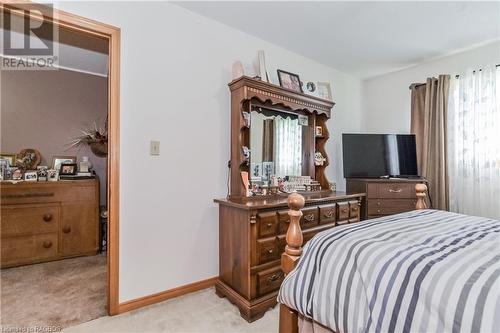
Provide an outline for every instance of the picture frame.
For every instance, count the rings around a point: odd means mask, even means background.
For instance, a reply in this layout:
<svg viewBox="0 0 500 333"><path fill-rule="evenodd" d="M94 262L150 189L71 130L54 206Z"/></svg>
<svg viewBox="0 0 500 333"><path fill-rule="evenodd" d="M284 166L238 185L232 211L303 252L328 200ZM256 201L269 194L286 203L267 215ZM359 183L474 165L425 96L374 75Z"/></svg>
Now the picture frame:
<svg viewBox="0 0 500 333"><path fill-rule="evenodd" d="M59 174L61 176L72 175L76 175L78 170L77 165L76 163L63 163L60 165Z"/></svg>
<svg viewBox="0 0 500 333"><path fill-rule="evenodd" d="M16 159L17 154L13 153L0 153L0 159L4 159L8 161L9 162L9 166L13 167L14 165L15 167Z"/></svg>
<svg viewBox="0 0 500 333"><path fill-rule="evenodd" d="M317 82L316 86L317 92L317 96L320 98L332 101L333 99L331 86L329 82Z"/></svg>
<svg viewBox="0 0 500 333"><path fill-rule="evenodd" d="M321 126L316 126L315 129L315 133L316 137L323 137L323 127Z"/></svg>
<svg viewBox="0 0 500 333"><path fill-rule="evenodd" d="M12 168L11 179L14 180L22 180L23 178L23 173L21 169L16 167L14 168Z"/></svg>
<svg viewBox="0 0 500 333"><path fill-rule="evenodd" d="M302 85L298 74L293 73L285 71L278 69L277 72L280 86L283 88L295 91L303 94Z"/></svg>
<svg viewBox="0 0 500 333"><path fill-rule="evenodd" d="M308 116L304 115L298 115L298 124L302 126L308 126L309 122L308 124L308 118L309 120Z"/></svg>
<svg viewBox="0 0 500 333"><path fill-rule="evenodd" d="M54 169L51 169L47 170L47 180L50 181L58 181L59 177L58 171Z"/></svg>
<svg viewBox="0 0 500 333"><path fill-rule="evenodd" d="M60 169L61 164L65 163L70 164L76 163L77 159L76 156L53 156L52 161L51 168L56 170L59 171Z"/></svg>
<svg viewBox="0 0 500 333"><path fill-rule="evenodd" d="M34 182L38 181L38 174L36 170L29 170L31 171L26 171L24 174L24 180L28 182Z"/></svg>

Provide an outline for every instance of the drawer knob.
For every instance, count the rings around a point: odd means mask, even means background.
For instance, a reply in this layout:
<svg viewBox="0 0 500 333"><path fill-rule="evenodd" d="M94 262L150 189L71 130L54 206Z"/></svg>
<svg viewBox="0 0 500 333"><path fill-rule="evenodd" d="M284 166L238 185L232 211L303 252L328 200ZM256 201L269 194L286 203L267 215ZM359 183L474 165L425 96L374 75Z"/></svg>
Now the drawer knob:
<svg viewBox="0 0 500 333"><path fill-rule="evenodd" d="M63 227L63 232L66 233L70 233L71 231L71 227L67 226Z"/></svg>
<svg viewBox="0 0 500 333"><path fill-rule="evenodd" d="M331 210L329 211L324 214L325 219L326 218L330 218L332 217L334 213L333 210Z"/></svg>
<svg viewBox="0 0 500 333"><path fill-rule="evenodd" d="M272 223L267 223L267 227L269 228L272 227Z"/></svg>
<svg viewBox="0 0 500 333"><path fill-rule="evenodd" d="M50 222L52 219L52 214L48 213L43 215L43 220L46 222Z"/></svg>
<svg viewBox="0 0 500 333"><path fill-rule="evenodd" d="M398 193L402 192L402 189L398 189L394 190L395 189L389 189L389 192L394 193Z"/></svg>
<svg viewBox="0 0 500 333"><path fill-rule="evenodd" d="M49 248L52 246L52 242L50 241L44 241L43 243L43 247L48 249Z"/></svg>
<svg viewBox="0 0 500 333"><path fill-rule="evenodd" d="M377 206L380 206L381 204L381 202L379 200L377 203Z"/></svg>
<svg viewBox="0 0 500 333"><path fill-rule="evenodd" d="M355 213L358 209L358 207L353 207L352 209Z"/></svg>
<svg viewBox="0 0 500 333"><path fill-rule="evenodd" d="M273 274L272 276L268 277L267 281L270 283L279 280L280 276L279 274Z"/></svg>
<svg viewBox="0 0 500 333"><path fill-rule="evenodd" d="M347 209L345 208L340 211L343 213L347 213Z"/></svg>
<svg viewBox="0 0 500 333"><path fill-rule="evenodd" d="M378 208L377 213L381 213L381 210L379 209Z"/></svg>
<svg viewBox="0 0 500 333"><path fill-rule="evenodd" d="M273 249L269 249L267 252L270 254L272 254L274 252Z"/></svg>
<svg viewBox="0 0 500 333"><path fill-rule="evenodd" d="M310 215L305 215L304 218L305 221L310 222L314 221L315 219L315 218L314 214L308 214Z"/></svg>

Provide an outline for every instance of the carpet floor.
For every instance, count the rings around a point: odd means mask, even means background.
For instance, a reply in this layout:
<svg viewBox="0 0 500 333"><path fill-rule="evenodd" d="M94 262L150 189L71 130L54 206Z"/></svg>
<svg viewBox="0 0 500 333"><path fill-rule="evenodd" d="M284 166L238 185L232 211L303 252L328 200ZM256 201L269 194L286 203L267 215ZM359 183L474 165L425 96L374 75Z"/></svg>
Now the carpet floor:
<svg viewBox="0 0 500 333"><path fill-rule="evenodd" d="M266 313L264 317L252 323L248 323L241 317L237 308L226 299L222 299L215 295L215 289L211 288L169 300L143 308L112 317L107 316L76 326L65 329L64 332L70 333L107 332L143 332L186 333L278 333L279 311L278 306Z"/></svg>
<svg viewBox="0 0 500 333"><path fill-rule="evenodd" d="M76 258L6 269L2 269L0 278L1 286L1 331L10 331L14 328L51 327L55 329L68 327L107 315L106 310L107 290L107 268L105 255Z"/></svg>

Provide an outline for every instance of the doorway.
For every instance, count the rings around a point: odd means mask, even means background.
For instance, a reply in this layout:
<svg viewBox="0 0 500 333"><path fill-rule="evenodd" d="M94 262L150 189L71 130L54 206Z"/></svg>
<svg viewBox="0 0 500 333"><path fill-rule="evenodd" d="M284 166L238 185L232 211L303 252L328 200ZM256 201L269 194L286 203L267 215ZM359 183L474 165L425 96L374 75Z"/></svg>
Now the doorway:
<svg viewBox="0 0 500 333"><path fill-rule="evenodd" d="M44 6L39 4L31 3L1 2L0 7L1 15L13 15L28 20L40 22L48 22L58 29L82 35L100 39L107 44L108 57L107 112L106 112L108 137L107 144L107 177L106 181L107 211L107 285L106 289L107 297L107 314L112 315L119 313L118 276L118 267L119 259L118 255L119 207L119 79L120 57L120 29L115 27Z"/></svg>

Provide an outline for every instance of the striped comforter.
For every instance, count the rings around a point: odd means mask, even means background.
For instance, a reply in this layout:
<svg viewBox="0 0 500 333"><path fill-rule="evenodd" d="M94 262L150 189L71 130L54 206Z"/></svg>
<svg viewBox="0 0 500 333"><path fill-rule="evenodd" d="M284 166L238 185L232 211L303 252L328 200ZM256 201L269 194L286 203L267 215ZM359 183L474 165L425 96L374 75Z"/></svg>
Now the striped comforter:
<svg viewBox="0 0 500 333"><path fill-rule="evenodd" d="M420 210L366 221L328 230L319 234L307 243L297 268L286 277L279 292L278 301L338 333L349 332L500 332L500 221L434 210Z"/></svg>

